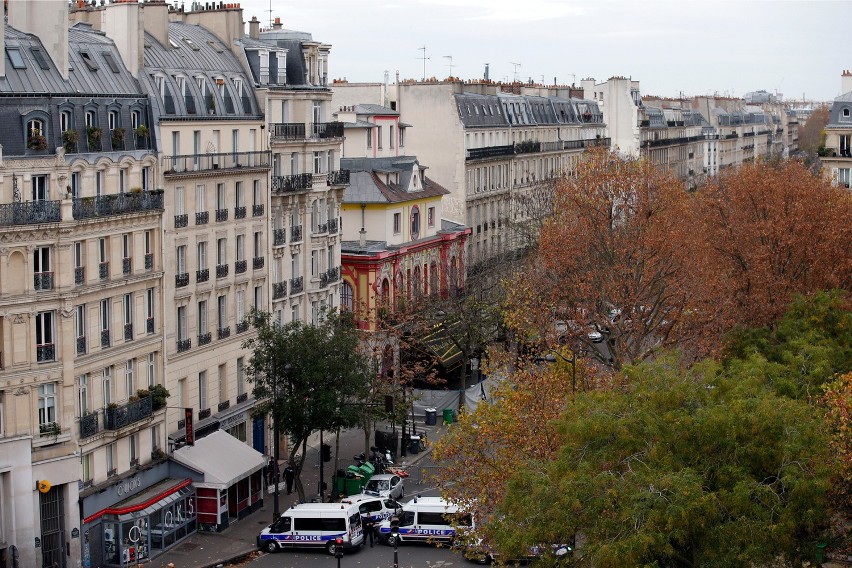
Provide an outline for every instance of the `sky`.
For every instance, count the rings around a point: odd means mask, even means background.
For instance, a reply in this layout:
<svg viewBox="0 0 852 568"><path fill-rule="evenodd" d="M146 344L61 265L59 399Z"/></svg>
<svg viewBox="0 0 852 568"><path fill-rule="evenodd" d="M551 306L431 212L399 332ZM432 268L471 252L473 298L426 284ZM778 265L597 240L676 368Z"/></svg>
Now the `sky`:
<svg viewBox="0 0 852 568"><path fill-rule="evenodd" d="M639 80L642 94L669 97L714 94L737 97L756 89L782 93L785 99L830 100L840 95L840 75L844 69L852 69L852 44L847 31L852 18L852 0L678 0L299 0L240 0L246 22L255 16L267 27L271 16L280 18L284 28L312 33L314 40L332 45L329 79L345 78L350 82L381 82L387 70L392 82L398 71L401 79L421 79L425 77L481 79L489 62L491 80L517 80L567 84L591 77L599 82L619 75Z"/></svg>

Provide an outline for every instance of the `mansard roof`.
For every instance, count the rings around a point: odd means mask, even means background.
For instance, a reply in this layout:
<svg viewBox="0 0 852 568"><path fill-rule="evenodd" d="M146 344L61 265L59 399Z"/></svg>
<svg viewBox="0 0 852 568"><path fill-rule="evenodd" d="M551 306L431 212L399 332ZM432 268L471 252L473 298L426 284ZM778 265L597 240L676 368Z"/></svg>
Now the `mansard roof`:
<svg viewBox="0 0 852 568"><path fill-rule="evenodd" d="M829 113L829 121L826 127L835 128L852 128L852 91L835 98Z"/></svg>
<svg viewBox="0 0 852 568"><path fill-rule="evenodd" d="M484 95L472 93L460 93L454 95L460 118L465 127L500 127L512 125L542 125L581 124L581 115L590 115L591 119L584 122L602 122L603 115L596 101L581 99L571 99L501 93L494 95Z"/></svg>
<svg viewBox="0 0 852 568"><path fill-rule="evenodd" d="M415 156L401 156L397 157L373 158L342 158L339 167L350 170L350 185L346 189L343 203L396 203L431 197L439 197L451 193L447 189L423 174L424 169L419 164ZM406 190L411 184L411 176L416 168L421 172L422 187L415 191ZM397 171L399 178L399 183L382 181L380 174Z"/></svg>

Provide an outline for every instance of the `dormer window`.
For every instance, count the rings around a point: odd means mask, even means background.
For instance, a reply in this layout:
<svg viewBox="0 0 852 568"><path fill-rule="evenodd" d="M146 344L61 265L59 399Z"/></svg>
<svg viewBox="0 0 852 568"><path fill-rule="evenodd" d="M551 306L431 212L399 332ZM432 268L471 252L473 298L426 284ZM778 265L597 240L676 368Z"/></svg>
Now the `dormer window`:
<svg viewBox="0 0 852 568"><path fill-rule="evenodd" d="M45 55L43 51L40 47L31 47L30 51L39 66L42 70L50 70L51 68Z"/></svg>
<svg viewBox="0 0 852 568"><path fill-rule="evenodd" d="M87 128L96 127L96 116L94 111L86 111L85 116L85 122Z"/></svg>
<svg viewBox="0 0 852 568"><path fill-rule="evenodd" d="M189 47L195 51L199 51L201 49L189 38L183 38L183 40Z"/></svg>
<svg viewBox="0 0 852 568"><path fill-rule="evenodd" d="M847 108L844 108L842 112L843 117L846 118L850 117L850 110L847 106Z"/></svg>
<svg viewBox="0 0 852 568"><path fill-rule="evenodd" d="M97 71L99 68L89 53L85 51L80 51L80 55L82 59L87 68L91 71Z"/></svg>
<svg viewBox="0 0 852 568"><path fill-rule="evenodd" d="M118 112L114 111L110 111L108 115L108 130L115 130L119 125L119 117Z"/></svg>
<svg viewBox="0 0 852 568"><path fill-rule="evenodd" d="M104 60L107 64L110 69L114 73L120 73L120 69L112 54L108 52L102 52L102 56Z"/></svg>
<svg viewBox="0 0 852 568"><path fill-rule="evenodd" d="M7 48L6 51L13 68L18 69L25 69L26 67L23 57L19 48Z"/></svg>

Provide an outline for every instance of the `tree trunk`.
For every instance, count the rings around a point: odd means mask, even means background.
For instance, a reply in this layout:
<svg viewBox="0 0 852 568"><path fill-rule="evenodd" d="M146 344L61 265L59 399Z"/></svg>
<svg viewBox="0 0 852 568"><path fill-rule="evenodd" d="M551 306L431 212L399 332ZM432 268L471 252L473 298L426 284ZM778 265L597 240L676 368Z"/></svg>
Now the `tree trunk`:
<svg viewBox="0 0 852 568"><path fill-rule="evenodd" d="M300 502L305 502L305 494L301 479L301 474L305 459L304 447L306 444L307 437L299 439L295 440L290 450L289 463L294 465L295 472L294 477L294 485L299 497ZM300 461L296 461L296 454L301 446L303 449L302 458Z"/></svg>
<svg viewBox="0 0 852 568"><path fill-rule="evenodd" d="M336 432L335 453L335 463L333 475L337 477L337 474L340 469L340 429L339 426ZM336 487L336 482L334 487L333 487L331 492L332 496L335 500L341 497Z"/></svg>

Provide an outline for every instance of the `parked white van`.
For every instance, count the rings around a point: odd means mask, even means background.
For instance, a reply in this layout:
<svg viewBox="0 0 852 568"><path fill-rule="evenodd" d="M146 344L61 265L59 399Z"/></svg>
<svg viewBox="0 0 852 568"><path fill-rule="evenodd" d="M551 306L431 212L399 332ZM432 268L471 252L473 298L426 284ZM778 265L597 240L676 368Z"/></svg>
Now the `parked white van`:
<svg viewBox="0 0 852 568"><path fill-rule="evenodd" d="M456 526L472 526L472 520L470 514L460 514L457 506L439 497L418 497L403 505L403 511L399 517L399 542L436 542L449 543L456 537ZM390 519L386 519L379 526L379 540L393 546L397 544L391 533Z"/></svg>
<svg viewBox="0 0 852 568"><path fill-rule="evenodd" d="M358 505L342 503L306 503L296 505L288 509L273 523L261 531L257 538L257 547L271 553L281 549L294 548L325 548L329 554L334 554L337 537L342 538L344 548L348 549L360 546L364 541L364 535L361 516Z"/></svg>

